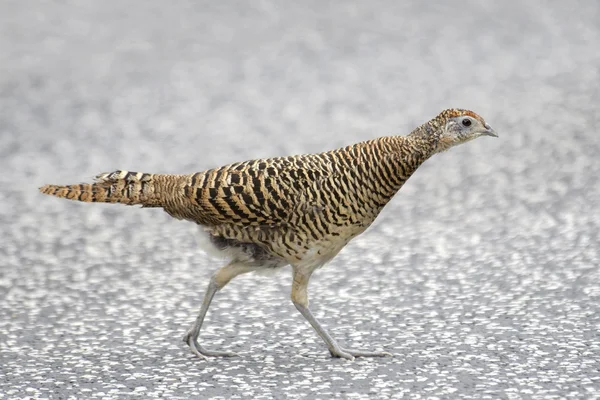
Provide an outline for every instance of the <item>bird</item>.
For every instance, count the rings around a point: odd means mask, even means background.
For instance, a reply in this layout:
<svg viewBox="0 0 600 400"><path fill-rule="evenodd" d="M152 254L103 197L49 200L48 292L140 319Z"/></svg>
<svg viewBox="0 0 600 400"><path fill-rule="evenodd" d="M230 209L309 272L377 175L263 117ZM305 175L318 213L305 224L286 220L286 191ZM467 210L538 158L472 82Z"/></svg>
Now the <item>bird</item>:
<svg viewBox="0 0 600 400"><path fill-rule="evenodd" d="M434 155L482 136L498 137L496 131L474 112L466 109L448 108L406 135L385 136L320 153L249 160L189 174L157 174L133 172L122 170L97 175L94 184L46 185L38 189L44 194L84 202L117 203L162 209L175 218L190 221L200 225L200 247L208 253L221 255L225 260L224 265L211 276L195 321L182 339L199 358L237 356L235 352L209 349L200 344L200 332L213 297L237 276L251 272L272 270L292 266L291 300L295 307L323 340L332 356L352 360L356 357L373 357L392 356L390 352L356 350L342 347L314 316L309 306L308 285L313 272L327 264L353 239L365 231L420 165Z"/></svg>

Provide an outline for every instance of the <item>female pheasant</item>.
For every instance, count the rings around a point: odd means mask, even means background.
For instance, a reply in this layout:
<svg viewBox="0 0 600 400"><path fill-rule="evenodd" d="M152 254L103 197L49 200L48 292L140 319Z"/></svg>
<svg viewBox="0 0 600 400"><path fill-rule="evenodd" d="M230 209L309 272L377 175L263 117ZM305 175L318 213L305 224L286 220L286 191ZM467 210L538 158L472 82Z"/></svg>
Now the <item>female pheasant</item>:
<svg viewBox="0 0 600 400"><path fill-rule="evenodd" d="M293 270L292 299L295 306L325 342L333 356L351 359L357 356L384 356L390 353L351 350L343 348L329 335L308 308L308 283L312 273L336 256L341 249L370 226L384 207L421 164L434 154L482 136L497 136L496 132L478 115L469 110L447 109L406 136L383 137L322 153L244 161L188 175L169 175L117 171L98 175L95 183L63 186L46 185L39 189L42 193L77 201L117 203L147 207L161 207L173 217L193 221L203 227L206 249L226 256L229 262L215 273L210 280L197 320L183 338L197 356L234 356L232 352L207 350L198 341L203 321L214 295L237 275L261 269L291 265Z"/></svg>

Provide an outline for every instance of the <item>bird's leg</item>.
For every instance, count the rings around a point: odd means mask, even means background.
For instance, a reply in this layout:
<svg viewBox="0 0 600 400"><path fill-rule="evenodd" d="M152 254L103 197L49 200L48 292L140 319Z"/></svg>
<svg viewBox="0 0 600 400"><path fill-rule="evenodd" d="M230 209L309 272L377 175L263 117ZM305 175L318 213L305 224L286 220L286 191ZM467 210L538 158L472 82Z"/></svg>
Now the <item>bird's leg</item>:
<svg viewBox="0 0 600 400"><path fill-rule="evenodd" d="M323 327L313 315L308 306L308 283L310 278L311 272L305 272L294 269L293 274L293 281L291 298L295 306L325 342L332 356L352 360L356 357L375 357L392 356L392 354L387 352L379 352L357 351L342 348Z"/></svg>
<svg viewBox="0 0 600 400"><path fill-rule="evenodd" d="M214 295L228 283L232 279L238 275L252 271L257 269L235 261L221 268L212 276L204 297L199 313L193 326L188 330L183 339L190 347L193 352L200 358L206 359L206 356L221 356L225 357L236 356L237 354L233 352L208 350L199 344L198 339L203 322Z"/></svg>

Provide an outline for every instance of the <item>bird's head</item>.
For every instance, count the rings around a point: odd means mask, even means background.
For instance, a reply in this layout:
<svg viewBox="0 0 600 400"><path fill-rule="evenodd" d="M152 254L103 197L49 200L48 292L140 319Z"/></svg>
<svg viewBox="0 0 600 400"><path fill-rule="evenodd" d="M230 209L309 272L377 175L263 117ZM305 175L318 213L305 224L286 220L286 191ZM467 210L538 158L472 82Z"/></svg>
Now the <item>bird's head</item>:
<svg viewBox="0 0 600 400"><path fill-rule="evenodd" d="M448 109L443 111L436 117L416 129L409 136L416 137L420 141L427 144L429 151L436 153L444 151L452 147L469 141L481 136L489 136L496 137L498 136L494 129L484 121L484 119L472 111L461 109Z"/></svg>
<svg viewBox="0 0 600 400"><path fill-rule="evenodd" d="M499 137L494 129L484 121L482 117L470 110L458 109L448 109L443 111L435 118L430 122L434 124L436 128L434 131L437 137L436 152L444 151L452 147L469 141L482 136L486 136Z"/></svg>

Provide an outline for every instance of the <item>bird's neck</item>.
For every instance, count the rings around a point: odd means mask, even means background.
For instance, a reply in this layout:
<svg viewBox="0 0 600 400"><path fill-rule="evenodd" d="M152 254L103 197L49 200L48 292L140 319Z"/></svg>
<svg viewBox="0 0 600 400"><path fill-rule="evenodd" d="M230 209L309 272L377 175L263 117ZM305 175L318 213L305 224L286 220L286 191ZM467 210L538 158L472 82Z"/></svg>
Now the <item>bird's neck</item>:
<svg viewBox="0 0 600 400"><path fill-rule="evenodd" d="M419 152L427 155L425 159L440 151L443 151L450 146L440 146L442 133L442 129L436 118L420 126L414 130L408 135L406 137Z"/></svg>
<svg viewBox="0 0 600 400"><path fill-rule="evenodd" d="M431 148L427 143L419 138L415 138L408 136L391 136L380 138L375 140L375 146L380 150L377 152L379 156L373 167L379 170L376 175L385 181L384 189L385 195L390 198L397 192L417 169L420 165L432 155Z"/></svg>
<svg viewBox="0 0 600 400"><path fill-rule="evenodd" d="M344 159L343 168L349 167L346 172L355 184L349 188L349 192L360 194L355 198L364 214L370 216L372 221L416 170L430 155L426 145L419 140L405 136L388 136L360 143L338 150L340 159Z"/></svg>

